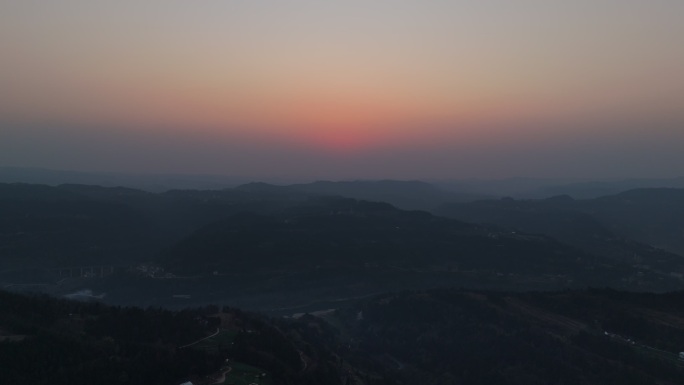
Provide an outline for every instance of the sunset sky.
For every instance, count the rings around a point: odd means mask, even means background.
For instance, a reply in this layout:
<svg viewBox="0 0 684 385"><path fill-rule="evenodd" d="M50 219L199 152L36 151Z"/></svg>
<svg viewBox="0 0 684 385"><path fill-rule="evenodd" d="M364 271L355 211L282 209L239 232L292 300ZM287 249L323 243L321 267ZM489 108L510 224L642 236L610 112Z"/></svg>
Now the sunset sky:
<svg viewBox="0 0 684 385"><path fill-rule="evenodd" d="M484 0L480 1L438 0L209 0L85 1L0 0L0 166L40 167L71 170L149 173L206 173L244 176L343 179L368 178L497 178L518 176L603 178L684 176L684 0Z"/></svg>

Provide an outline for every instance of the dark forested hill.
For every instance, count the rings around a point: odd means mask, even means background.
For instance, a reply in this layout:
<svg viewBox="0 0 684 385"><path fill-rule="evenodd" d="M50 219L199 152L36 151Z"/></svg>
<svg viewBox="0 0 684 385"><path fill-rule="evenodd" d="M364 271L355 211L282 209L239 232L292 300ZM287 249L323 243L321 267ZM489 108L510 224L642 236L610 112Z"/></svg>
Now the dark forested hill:
<svg viewBox="0 0 684 385"><path fill-rule="evenodd" d="M90 199L71 189L29 185L0 185L0 268L51 267L65 265L111 263L115 261L126 262L139 258L153 250L155 239L150 238L152 225L144 213L128 204L111 200L98 200Z"/></svg>
<svg viewBox="0 0 684 385"><path fill-rule="evenodd" d="M640 189L627 191L619 194L595 199L586 202L586 210L616 233L641 242L679 254L684 256L684 189L662 188L664 189Z"/></svg>
<svg viewBox="0 0 684 385"><path fill-rule="evenodd" d="M206 226L177 244L162 255L159 263L177 275L189 275L188 279L211 280L213 291L224 290L227 295L231 290L218 288L245 280L251 290L276 292L282 295L292 290L315 292L318 299L366 295L370 293L419 287L460 286L484 288L531 289L601 286L648 290L666 290L680 288L680 281L668 273L643 271L624 261L594 255L560 243L551 238L461 222L434 216L425 212L401 211L387 204L358 201L351 199L327 198L312 200L271 215L237 215Z"/></svg>
<svg viewBox="0 0 684 385"><path fill-rule="evenodd" d="M0 269L41 268L110 264L130 264L151 260L156 253L199 227L238 212L247 211L259 213L280 209L306 197L279 194L251 193L231 190L221 191L170 191L159 195L126 188L108 188L80 185L63 185L55 187L23 184L0 184Z"/></svg>
<svg viewBox="0 0 684 385"><path fill-rule="evenodd" d="M342 366L340 358L330 349L336 346L323 338L323 330L317 333L296 321L276 320L226 307L211 306L174 312L156 308L112 307L96 303L73 302L44 297L24 296L0 291L0 382L4 385L46 384L57 385L124 384L159 385L178 384L191 380L195 385L257 383L262 384L343 385L342 380L350 376L371 378L372 370L368 365ZM365 384L381 384L376 380L367 380Z"/></svg>
<svg viewBox="0 0 684 385"><path fill-rule="evenodd" d="M642 189L590 200L574 200L566 196L556 197L543 200L517 200L507 199L445 205L436 211L442 215L470 222L495 224L516 230L547 235L592 253L647 268L678 273L684 273L684 189Z"/></svg>
<svg viewBox="0 0 684 385"><path fill-rule="evenodd" d="M551 293L509 293L475 292L452 289L436 290L387 295L369 300L353 308L339 311L326 317L333 324L341 325L349 345L349 353L373 357L374 362L388 370L387 377L402 383L461 384L677 384L684 382L684 363L677 354L684 349L684 296L682 292L661 295L629 293L604 290Z"/></svg>
<svg viewBox="0 0 684 385"><path fill-rule="evenodd" d="M290 271L316 266L320 268L345 266L356 267L381 264L406 269L465 270L482 269L509 272L562 274L584 270L591 257L561 245L548 238L502 233L494 229L437 217L424 212L399 210L387 204L331 198L313 200L271 216L237 215L204 227L168 251L167 264L174 272L204 273L215 271L223 272ZM578 262L576 258L586 258L585 262Z"/></svg>
<svg viewBox="0 0 684 385"><path fill-rule="evenodd" d="M0 291L0 331L0 383L7 384L159 384L177 383L190 376L208 374L218 369L223 362L220 358L202 351L189 349L176 349L182 344L198 339L209 333L209 328L204 322L200 311L190 311L179 313L150 309L146 311L133 308L111 308L103 305L63 301L44 297L25 297Z"/></svg>

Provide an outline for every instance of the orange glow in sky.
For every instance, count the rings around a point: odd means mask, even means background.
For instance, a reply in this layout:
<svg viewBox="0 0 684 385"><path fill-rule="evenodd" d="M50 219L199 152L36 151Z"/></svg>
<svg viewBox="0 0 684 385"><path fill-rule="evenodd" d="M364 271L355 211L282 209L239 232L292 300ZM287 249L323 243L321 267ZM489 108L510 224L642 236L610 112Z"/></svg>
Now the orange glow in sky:
<svg viewBox="0 0 684 385"><path fill-rule="evenodd" d="M43 128L43 135L71 126L115 136L132 131L172 141L180 137L211 138L233 145L241 141L268 143L268 151L306 151L350 157L382 150L400 149L477 145L488 151L487 144L508 142L577 139L648 136L658 129L662 138L680 135L684 113L684 0L577 0L569 2L492 0L480 2L385 0L314 1L241 0L196 2L169 0L99 2L76 0L24 0L0 3L0 132L24 125ZM44 136L34 132L25 139Z"/></svg>

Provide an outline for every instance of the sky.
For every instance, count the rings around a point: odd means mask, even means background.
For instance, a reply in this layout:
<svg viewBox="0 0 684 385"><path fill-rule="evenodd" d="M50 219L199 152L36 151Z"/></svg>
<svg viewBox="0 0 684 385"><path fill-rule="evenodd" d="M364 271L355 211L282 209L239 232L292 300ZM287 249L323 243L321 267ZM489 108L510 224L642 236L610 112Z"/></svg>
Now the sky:
<svg viewBox="0 0 684 385"><path fill-rule="evenodd" d="M139 173L191 173L310 179L430 179L532 177L605 178L684 176L684 0L484 0L480 1L438 0L150 0L144 1L0 0L0 166Z"/></svg>

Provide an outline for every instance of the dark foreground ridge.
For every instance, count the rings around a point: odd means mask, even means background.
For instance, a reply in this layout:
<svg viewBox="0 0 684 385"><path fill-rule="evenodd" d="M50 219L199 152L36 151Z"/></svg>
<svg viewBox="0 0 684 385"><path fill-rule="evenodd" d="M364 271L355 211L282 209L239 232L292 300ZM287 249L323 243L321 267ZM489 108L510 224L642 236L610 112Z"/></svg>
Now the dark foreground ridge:
<svg viewBox="0 0 684 385"><path fill-rule="evenodd" d="M357 385L430 383L435 384L681 384L684 379L684 362L679 355L684 343L684 293L645 294L603 290L516 293L439 289L377 296L342 308L294 318L269 318L231 308L212 306L175 312L152 308L112 307L96 303L75 302L0 292L0 382L4 384L179 384L187 380L197 384L286 384Z"/></svg>

